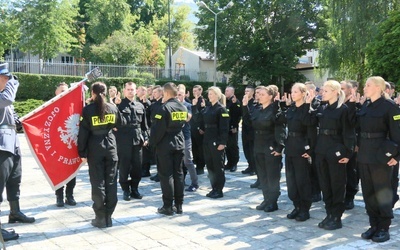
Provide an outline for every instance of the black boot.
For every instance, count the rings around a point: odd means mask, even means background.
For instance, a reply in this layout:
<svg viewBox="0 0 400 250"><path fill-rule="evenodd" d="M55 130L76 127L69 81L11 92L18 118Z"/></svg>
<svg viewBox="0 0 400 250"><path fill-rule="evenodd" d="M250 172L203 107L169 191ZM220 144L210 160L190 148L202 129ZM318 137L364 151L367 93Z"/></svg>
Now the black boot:
<svg viewBox="0 0 400 250"><path fill-rule="evenodd" d="M106 226L108 227L112 227L113 225L111 215L107 215L106 218Z"/></svg>
<svg viewBox="0 0 400 250"><path fill-rule="evenodd" d="M59 195L57 195L56 198L56 206L59 207L64 207L64 203L63 194Z"/></svg>
<svg viewBox="0 0 400 250"><path fill-rule="evenodd" d="M94 227L103 228L107 227L107 223L106 219L104 215L97 215L97 213L95 219L92 219L91 223Z"/></svg>
<svg viewBox="0 0 400 250"><path fill-rule="evenodd" d="M15 200L17 201L11 201L9 202L10 206L9 223L21 222L22 223L31 223L35 222L35 218L33 217L29 217L24 214L20 211L19 202L19 200Z"/></svg>
<svg viewBox="0 0 400 250"><path fill-rule="evenodd" d="M182 214L183 212L182 207L182 203L177 203L179 204L175 204L173 208L173 211L177 214Z"/></svg>
<svg viewBox="0 0 400 250"><path fill-rule="evenodd" d="M16 232L12 229L3 229L1 228L1 224L0 222L1 233L4 240L5 241L15 240L19 238L19 234L15 233Z"/></svg>
<svg viewBox="0 0 400 250"><path fill-rule="evenodd" d="M250 185L250 188L259 188L260 186L260 182L258 178L256 181L256 182Z"/></svg>
<svg viewBox="0 0 400 250"><path fill-rule="evenodd" d="M334 217L332 216L325 224L323 228L326 230L334 230L342 228L342 224L341 219L340 217Z"/></svg>
<svg viewBox="0 0 400 250"><path fill-rule="evenodd" d="M65 198L65 203L71 206L75 206L76 205L76 201L74 199L73 195L67 195L66 200Z"/></svg>

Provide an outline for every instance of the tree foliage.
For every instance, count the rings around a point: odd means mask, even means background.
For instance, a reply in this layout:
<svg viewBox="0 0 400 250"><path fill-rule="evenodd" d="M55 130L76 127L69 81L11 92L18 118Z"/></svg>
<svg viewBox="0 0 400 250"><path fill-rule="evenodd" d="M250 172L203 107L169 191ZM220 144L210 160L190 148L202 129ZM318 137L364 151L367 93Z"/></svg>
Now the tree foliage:
<svg viewBox="0 0 400 250"><path fill-rule="evenodd" d="M35 55L39 55L39 58L44 59L48 59L52 58L61 52L66 52L70 50L72 43L76 41L75 37L72 36L73 28L76 18L78 14L77 9L77 0L30 0L22 3L22 9L19 15L21 26L21 33L20 48L22 51L29 52Z"/></svg>
<svg viewBox="0 0 400 250"><path fill-rule="evenodd" d="M354 79L363 82L370 72L367 66L366 53L366 49L368 44L376 34L379 23L386 19L389 11L398 8L399 0L355 0L353 1L339 0L332 1L324 0L324 16L327 26L327 36L319 42L320 55L319 64L322 68L329 69L330 72L339 78L343 79L347 78Z"/></svg>
<svg viewBox="0 0 400 250"><path fill-rule="evenodd" d="M15 15L15 10L12 9L11 6L4 3L0 3L0 60L6 50L10 49L16 46L18 42L20 37L19 26L19 22Z"/></svg>
<svg viewBox="0 0 400 250"><path fill-rule="evenodd" d="M217 34L217 51L219 66L219 70L226 72L233 72L233 80L240 83L245 75L250 82L260 81L264 83L272 83L277 84L281 78L290 81L296 81L299 76L294 69L298 61L298 57L304 54L304 50L314 48L316 37L320 22L318 16L320 10L318 0L301 1L291 0L262 1L254 0L240 1L236 0L232 8L226 10L218 15ZM201 7L196 15L199 19L199 26L206 25L206 29L196 29L199 46L208 51L213 52L214 28L214 15L208 10ZM217 12L220 7L226 6L228 0L205 1L209 7Z"/></svg>
<svg viewBox="0 0 400 250"><path fill-rule="evenodd" d="M373 41L367 45L367 56L369 69L371 69L373 75L379 75L383 77L388 81L400 83L400 73L398 69L400 68L400 58L399 60L400 52L400 11L398 10L390 13L389 17L378 26L378 31L374 37Z"/></svg>

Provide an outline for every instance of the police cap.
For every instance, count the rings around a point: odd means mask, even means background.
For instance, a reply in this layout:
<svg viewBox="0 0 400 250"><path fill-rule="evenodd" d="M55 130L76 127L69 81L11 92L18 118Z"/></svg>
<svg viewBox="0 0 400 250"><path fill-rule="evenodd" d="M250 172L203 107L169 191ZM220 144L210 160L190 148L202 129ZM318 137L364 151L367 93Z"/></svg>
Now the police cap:
<svg viewBox="0 0 400 250"><path fill-rule="evenodd" d="M1 63L0 66L0 75L5 75L9 77L10 77L11 74L8 69L8 63Z"/></svg>
<svg viewBox="0 0 400 250"><path fill-rule="evenodd" d="M376 157L379 162L386 165L390 160L392 158L398 155L398 145L392 141L388 140L384 140L380 145L376 154Z"/></svg>

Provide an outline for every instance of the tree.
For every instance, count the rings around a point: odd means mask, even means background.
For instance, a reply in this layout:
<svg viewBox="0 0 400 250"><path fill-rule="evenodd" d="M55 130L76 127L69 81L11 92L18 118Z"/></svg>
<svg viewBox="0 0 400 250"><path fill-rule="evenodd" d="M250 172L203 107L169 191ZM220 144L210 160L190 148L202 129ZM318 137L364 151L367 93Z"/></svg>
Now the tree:
<svg viewBox="0 0 400 250"><path fill-rule="evenodd" d="M265 84L273 83L278 85L282 78L291 82L298 80L300 76L294 69L300 56L304 54L304 51L315 47L316 36L319 26L318 15L320 11L318 0L301 1L291 0L261 1L253 0L235 1L233 7L226 10L218 15L217 34L217 51L219 70L225 72L233 72L232 82L241 83L244 76L251 82L260 81ZM206 29L196 28L199 46L209 52L213 52L214 30L214 14L204 8L200 8L196 15L199 19L199 26L206 26ZM213 10L218 11L218 7L227 6L228 0L206 1L207 5Z"/></svg>
<svg viewBox="0 0 400 250"><path fill-rule="evenodd" d="M331 1L325 0L324 16L327 24L327 36L319 42L319 67L327 69L338 78L343 79L355 79L360 82L364 81L366 77L370 72L367 66L366 53L366 49L368 44L372 39L377 31L379 23L387 18L389 11L398 8L399 0L356 0L352 1L340 0Z"/></svg>
<svg viewBox="0 0 400 250"><path fill-rule="evenodd" d="M162 17L168 14L168 4L170 1L172 5L173 0L127 0L128 4L130 5L131 13L134 15L139 17L136 23L133 25L135 30L139 29L142 26L147 26L151 24L154 20Z"/></svg>
<svg viewBox="0 0 400 250"><path fill-rule="evenodd" d="M389 17L378 26L378 31L373 40L368 44L366 52L367 52L368 66L371 71L373 75L379 75L383 77L388 81L400 83L400 73L398 70L400 67L400 59L399 61L400 49L399 45L400 43L400 11L398 10L389 14Z"/></svg>
<svg viewBox="0 0 400 250"><path fill-rule="evenodd" d="M19 22L15 15L15 10L12 6L5 3L1 3L0 6L0 60L1 60L6 50L10 49L16 46L20 38Z"/></svg>
<svg viewBox="0 0 400 250"><path fill-rule="evenodd" d="M130 6L126 0L116 0L112 1L106 0L90 0L85 4L86 10L82 12L86 14L87 25L87 29L86 33L89 44L100 44L116 31L120 30L126 32L132 32L131 25L135 20L135 18L130 12Z"/></svg>
<svg viewBox="0 0 400 250"><path fill-rule="evenodd" d="M69 51L71 44L76 41L74 37L71 34L74 23L78 13L76 6L77 2L72 0L64 0L60 1L56 0L30 0L23 3L22 10L19 14L21 25L22 40L20 42L20 49L23 51L38 55L40 59L48 59L52 58L61 52L65 52Z"/></svg>
<svg viewBox="0 0 400 250"><path fill-rule="evenodd" d="M171 45L172 51L176 51L180 46L190 49L194 48L194 37L192 31L193 23L187 19L191 10L189 6L183 6L183 5L176 8L171 6ZM164 43L168 44L168 34L169 30L168 25L168 14L166 14L159 18L155 18L151 26Z"/></svg>
<svg viewBox="0 0 400 250"><path fill-rule="evenodd" d="M130 64L143 66L142 65L156 66L164 64L164 57L165 45L155 33L150 29L141 28L133 34L122 31L116 31L101 44L92 46L91 49L94 61L106 63Z"/></svg>

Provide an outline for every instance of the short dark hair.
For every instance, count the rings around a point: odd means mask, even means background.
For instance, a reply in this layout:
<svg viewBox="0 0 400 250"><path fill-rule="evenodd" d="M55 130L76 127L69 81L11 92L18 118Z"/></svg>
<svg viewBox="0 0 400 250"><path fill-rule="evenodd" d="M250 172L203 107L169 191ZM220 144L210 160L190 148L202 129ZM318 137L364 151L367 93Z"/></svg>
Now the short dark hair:
<svg viewBox="0 0 400 250"><path fill-rule="evenodd" d="M167 83L163 85L163 91L168 93L174 97L176 97L178 93L178 90L176 85L175 84L171 82L167 82Z"/></svg>

